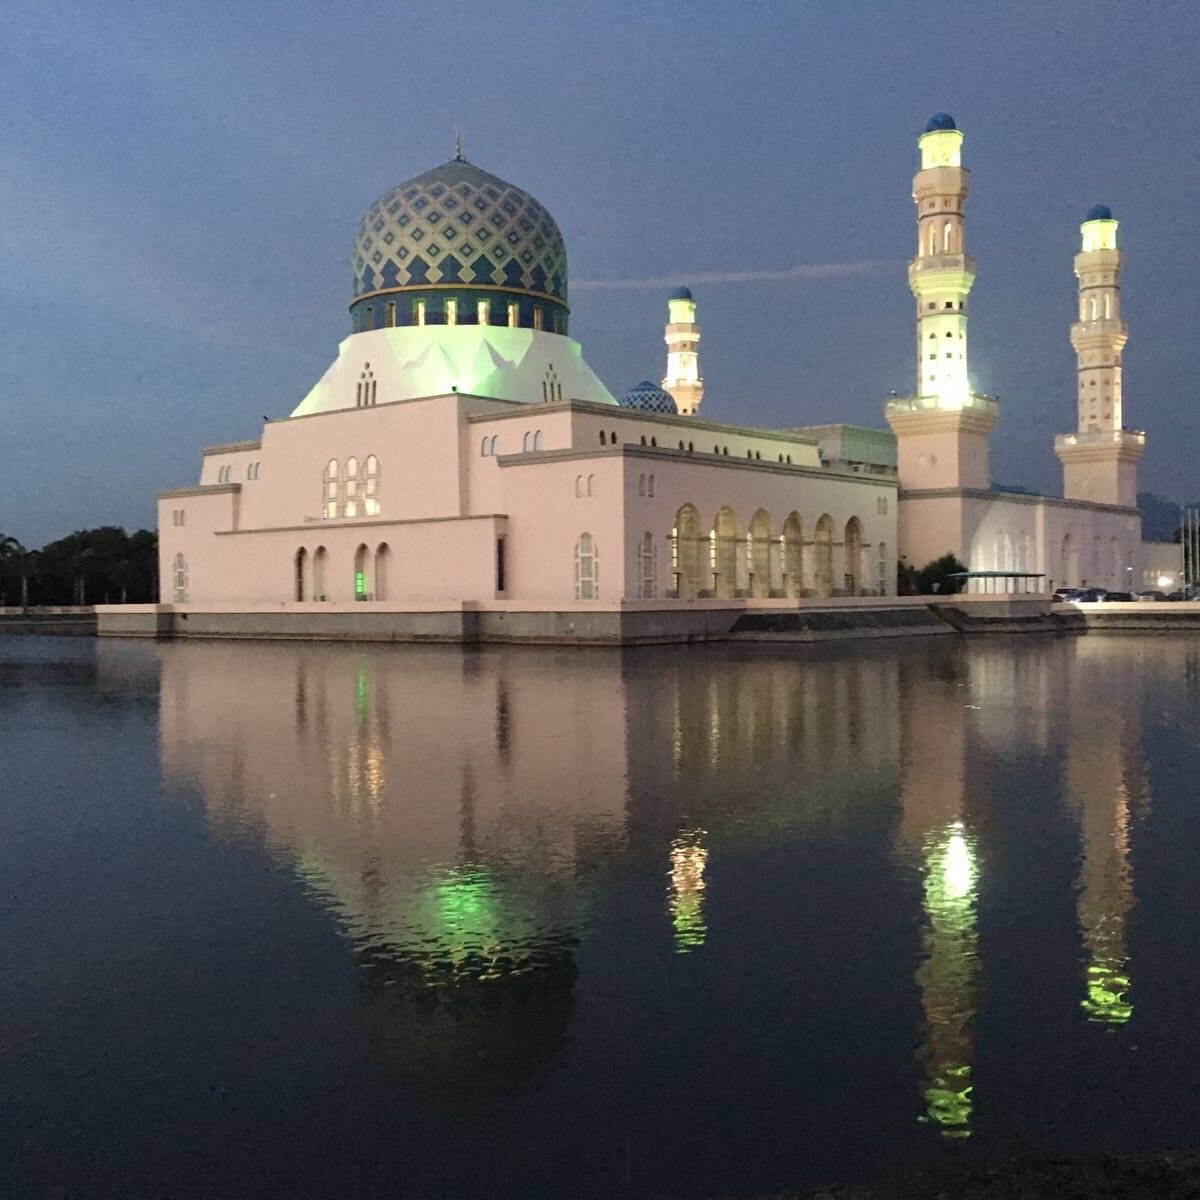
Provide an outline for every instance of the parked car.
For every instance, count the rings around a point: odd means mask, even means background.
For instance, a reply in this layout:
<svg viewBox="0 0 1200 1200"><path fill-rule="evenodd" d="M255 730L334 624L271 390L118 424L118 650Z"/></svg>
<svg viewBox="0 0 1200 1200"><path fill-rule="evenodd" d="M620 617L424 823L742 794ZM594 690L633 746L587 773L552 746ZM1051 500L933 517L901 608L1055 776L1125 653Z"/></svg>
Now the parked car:
<svg viewBox="0 0 1200 1200"><path fill-rule="evenodd" d="M1067 602L1074 603L1095 603L1104 602L1109 595L1106 589L1100 588L1082 588L1076 590L1076 594Z"/></svg>
<svg viewBox="0 0 1200 1200"><path fill-rule="evenodd" d="M1167 600L1166 594L1160 590L1152 589L1138 593L1136 597L1138 601L1148 601L1159 602Z"/></svg>
<svg viewBox="0 0 1200 1200"><path fill-rule="evenodd" d="M1082 589L1073 587L1063 587L1055 590L1052 594L1052 602L1069 602L1074 599Z"/></svg>
<svg viewBox="0 0 1200 1200"><path fill-rule="evenodd" d="M1136 598L1132 592L1111 591L1106 593L1103 597L1104 602L1133 602Z"/></svg>

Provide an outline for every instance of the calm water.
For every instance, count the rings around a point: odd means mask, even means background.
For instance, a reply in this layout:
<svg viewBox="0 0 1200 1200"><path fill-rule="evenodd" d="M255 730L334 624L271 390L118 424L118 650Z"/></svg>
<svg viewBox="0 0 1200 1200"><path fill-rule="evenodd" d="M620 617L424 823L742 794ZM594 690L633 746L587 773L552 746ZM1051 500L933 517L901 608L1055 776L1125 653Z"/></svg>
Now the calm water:
<svg viewBox="0 0 1200 1200"><path fill-rule="evenodd" d="M1200 641L1090 636L794 648L590 652L0 639L0 1195L88 1197L693 1197L852 1181L945 1159L1026 1151L1148 1150L1200 1144L1200 738Z"/></svg>

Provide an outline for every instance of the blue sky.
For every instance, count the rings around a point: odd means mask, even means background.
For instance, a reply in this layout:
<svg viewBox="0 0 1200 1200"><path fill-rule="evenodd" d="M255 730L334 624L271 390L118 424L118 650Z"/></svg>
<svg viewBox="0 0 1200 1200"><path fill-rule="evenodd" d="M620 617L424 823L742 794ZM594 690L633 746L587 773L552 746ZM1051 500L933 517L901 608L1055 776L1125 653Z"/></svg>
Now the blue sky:
<svg viewBox="0 0 1200 1200"><path fill-rule="evenodd" d="M919 132L936 109L956 115L973 175L967 247L979 260L969 339L972 384L1002 397L1002 421L992 439L995 479L1057 492L1062 481L1051 439L1074 426L1073 256L1084 211L1104 201L1123 223L1126 423L1149 431L1140 486L1181 500L1198 496L1195 315L1199 6L1194 3L654 3L516 2L316 4L30 4L9 0L0 10L0 527L33 545L97 523L151 524L155 490L195 482L201 445L257 435L263 414L287 414L326 367L347 329L350 244L358 218L380 192L450 157L457 122L469 160L529 190L555 214L570 251L572 333L612 391L662 373L666 282L692 283L700 309L706 417L784 427L839 420L880 425L887 392L913 388L913 307L904 269L916 236L909 190Z"/></svg>

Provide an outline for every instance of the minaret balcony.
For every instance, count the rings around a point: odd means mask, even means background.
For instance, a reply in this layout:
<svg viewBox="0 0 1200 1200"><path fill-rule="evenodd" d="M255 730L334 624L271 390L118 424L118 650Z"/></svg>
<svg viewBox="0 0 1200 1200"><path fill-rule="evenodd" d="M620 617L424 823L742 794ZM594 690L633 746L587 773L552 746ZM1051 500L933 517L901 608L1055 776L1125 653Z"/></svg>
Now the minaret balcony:
<svg viewBox="0 0 1200 1200"><path fill-rule="evenodd" d="M998 415L999 401L997 396L981 394L965 394L960 398L938 395L927 395L900 397L893 397L886 402L885 411L887 415L911 413L923 413L943 411L971 411L995 419Z"/></svg>
<svg viewBox="0 0 1200 1200"><path fill-rule="evenodd" d="M919 255L910 260L910 274L914 271L919 270L923 273L944 270L944 271L967 272L973 276L976 272L976 261L973 255L959 254L933 254L931 255Z"/></svg>
<svg viewBox="0 0 1200 1200"><path fill-rule="evenodd" d="M1113 447L1135 449L1139 451L1145 447L1146 435L1144 431L1129 429L1096 430L1059 435L1055 438L1055 451L1070 450L1103 449Z"/></svg>

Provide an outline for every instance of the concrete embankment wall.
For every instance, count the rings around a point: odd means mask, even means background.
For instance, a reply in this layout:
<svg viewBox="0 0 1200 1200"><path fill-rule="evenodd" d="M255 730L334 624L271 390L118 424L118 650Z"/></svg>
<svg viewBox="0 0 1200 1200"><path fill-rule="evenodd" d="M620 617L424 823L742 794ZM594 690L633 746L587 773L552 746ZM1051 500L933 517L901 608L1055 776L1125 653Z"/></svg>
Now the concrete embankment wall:
<svg viewBox="0 0 1200 1200"><path fill-rule="evenodd" d="M0 634L53 634L60 635L93 636L98 633L98 622L94 608L89 607L33 607L26 609L11 607L0 607Z"/></svg>
<svg viewBox="0 0 1200 1200"><path fill-rule="evenodd" d="M807 641L935 635L971 632L1061 632L1050 618L1048 597L982 595L949 597L845 598L817 601L744 600L704 600L663 608L650 601L628 602L606 607L581 603L553 611L528 611L513 603L466 604L433 612L371 602L337 605L314 603L272 607L234 609L188 605L99 606L97 613L100 636L440 642L465 643L498 642L617 645L680 643L703 641Z"/></svg>

